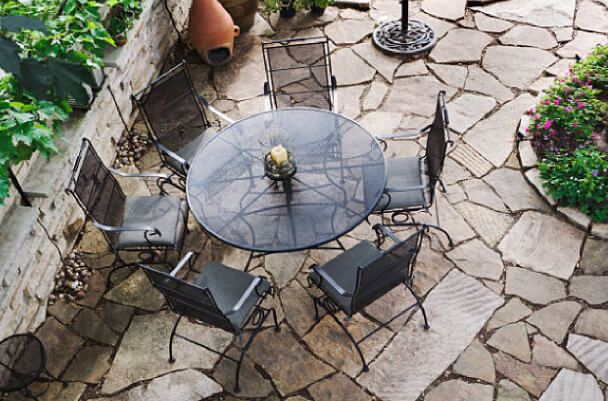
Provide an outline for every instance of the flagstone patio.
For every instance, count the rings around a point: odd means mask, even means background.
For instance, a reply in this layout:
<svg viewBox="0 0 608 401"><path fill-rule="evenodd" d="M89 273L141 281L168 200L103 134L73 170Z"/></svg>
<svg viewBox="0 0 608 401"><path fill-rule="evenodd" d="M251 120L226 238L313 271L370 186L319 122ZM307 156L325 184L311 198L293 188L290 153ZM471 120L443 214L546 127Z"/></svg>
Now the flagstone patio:
<svg viewBox="0 0 608 401"><path fill-rule="evenodd" d="M37 333L47 346L49 371L70 382L66 388L54 382L42 401L202 400L381 401L608 401L608 225L591 225L589 219L570 210L558 208L539 192L533 152L524 146L519 154L515 137L523 114L554 75L565 72L575 55L586 56L595 44L608 41L608 2L591 0L506 0L465 8L465 0L410 0L410 13L434 27L440 38L435 48L422 58L407 61L386 56L373 49L370 38L375 22L398 17L400 10L397 0L373 0L370 11L331 7L318 19L302 13L292 20L258 17L254 28L237 39L233 63L213 70L204 65L191 65L195 86L220 110L237 119L263 110L262 85L264 75L260 40L326 34L332 42L332 63L339 86L340 113L358 121L376 135L402 130L419 129L431 120L437 90L446 90L454 143L447 158L443 178L448 192L438 197L442 226L450 232L456 244L450 249L444 239L433 235L425 241L417 261L415 287L424 296L431 329L423 330L420 312L414 312L391 324L362 346L370 365L370 372L361 373L358 355L335 323L327 317L314 327L314 310L305 278L311 263L328 261L336 251L318 250L272 255L255 261L254 273L269 277L279 290L272 302L282 321L282 332L265 329L254 342L243 366L240 394L232 394L234 362L178 339L175 344L176 364L168 363L167 342L175 316L166 310L161 296L151 287L141 271L116 273L113 289L104 291L109 251L100 233L88 226L75 248L94 271L86 296L75 304L59 302L49 307L49 316ZM187 245L202 253L189 277L211 259L243 269L249 254L210 239L191 218ZM413 299L396 288L347 323L356 337L361 337ZM225 355L233 355L241 345L225 332L185 321L181 330ZM426 146L424 138L389 141L388 157L420 155ZM374 236L365 222L343 239L347 247ZM159 158L152 148L136 164L140 171L158 171ZM434 221L435 217L419 214L419 221ZM148 191L158 192L153 182ZM17 394L7 400L22 400Z"/></svg>

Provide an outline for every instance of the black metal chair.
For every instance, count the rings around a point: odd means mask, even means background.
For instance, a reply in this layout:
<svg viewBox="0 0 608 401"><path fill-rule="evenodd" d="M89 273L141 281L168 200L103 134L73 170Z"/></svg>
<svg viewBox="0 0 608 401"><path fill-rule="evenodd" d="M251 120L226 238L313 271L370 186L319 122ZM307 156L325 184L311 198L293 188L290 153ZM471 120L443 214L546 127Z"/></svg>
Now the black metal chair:
<svg viewBox="0 0 608 401"><path fill-rule="evenodd" d="M0 342L0 396L4 393L23 391L25 397L36 400L47 391L51 381L59 381L57 378L50 374L46 368L46 364L47 356L45 347L38 337L32 334L27 333L25 334L16 334L8 337ZM28 388L31 384L41 379L42 372L46 374L47 387L39 393L35 394ZM67 386L67 382L63 382L64 387Z"/></svg>
<svg viewBox="0 0 608 401"><path fill-rule="evenodd" d="M185 192L185 181L191 161L206 142L215 136L216 132L211 126L203 108L203 106L229 123L235 122L208 104L202 96L197 96L189 74L186 62L183 61L159 77L143 90L132 96L139 109L146 124L150 138L155 145L160 155L163 166L168 168L172 173L178 177L179 184L174 185Z"/></svg>
<svg viewBox="0 0 608 401"><path fill-rule="evenodd" d="M435 201L437 184L444 193L446 189L440 179L448 145L454 144L450 137L448 112L446 108L445 91L439 91L437 98L435 115L433 122L419 131L387 135L378 138L386 150L386 139L413 137L428 132L426 148L426 153L423 157L418 156L403 158L387 158L388 172L387 185L381 198L374 208L373 212L382 214L391 213L392 223L405 225L416 224L411 213L422 210L428 212L434 202L437 223L434 227L445 233L452 247L453 243L448 233L440 226L438 205ZM374 179L374 177L367 177L367 179ZM411 222L406 221L411 218Z"/></svg>
<svg viewBox="0 0 608 401"><path fill-rule="evenodd" d="M316 317L316 321L320 321L319 306L323 308L343 330L355 347L363 364L363 372L369 369L359 345L374 334L417 305L420 307L425 322L424 329L430 328L421 299L412 288L414 264L422 243L423 235L430 227L426 225L418 225L422 227L402 241L398 238L385 226L377 224L373 227L377 234L377 246L368 241L364 241L334 258L321 267L316 264L311 265L313 272L308 275L308 283L319 288L325 293L319 297L313 297ZM410 291L417 301L394 316L357 341L338 318L335 313L341 309L349 318L400 284L404 284L406 291ZM396 243L385 252L379 249L388 236Z"/></svg>
<svg viewBox="0 0 608 401"><path fill-rule="evenodd" d="M140 263L151 283L163 294L171 310L179 315L172 330L169 341L169 362L174 363L173 350L173 341L176 336L210 351L219 354L216 350L187 337L177 333L177 327L184 316L202 321L210 326L220 328L240 336L250 323L253 327L253 331L242 350L238 360L225 355L225 357L237 363L237 367L235 375L235 392L240 392L239 379L242 362L246 352L268 317L272 313L275 325L275 331L281 331L274 308L263 308L261 304L267 295L274 293L269 281L260 276L254 276L246 272L234 269L212 261L206 264L193 284L175 277L181 268L187 263L194 253L190 251L169 274L152 269Z"/></svg>
<svg viewBox="0 0 608 401"><path fill-rule="evenodd" d="M169 250L181 253L187 227L188 207L186 201L177 196L157 196L129 197L125 195L113 174L126 177L155 178L159 180L170 180L167 175L159 173L148 173L128 174L105 166L88 139L84 138L66 192L73 195L85 214L87 219L91 219L93 225L101 230L115 256L107 282L110 287L112 274L119 268L133 266L124 262L120 256L120 251L139 251L141 257L152 263L156 255L156 251L163 251L164 255L161 263L166 263Z"/></svg>
<svg viewBox="0 0 608 401"><path fill-rule="evenodd" d="M308 37L262 42L262 47L267 81L264 85L265 106L267 110L296 106L302 106L326 109L338 112L337 89L336 80L332 73L331 63L329 55L329 44L326 36Z"/></svg>

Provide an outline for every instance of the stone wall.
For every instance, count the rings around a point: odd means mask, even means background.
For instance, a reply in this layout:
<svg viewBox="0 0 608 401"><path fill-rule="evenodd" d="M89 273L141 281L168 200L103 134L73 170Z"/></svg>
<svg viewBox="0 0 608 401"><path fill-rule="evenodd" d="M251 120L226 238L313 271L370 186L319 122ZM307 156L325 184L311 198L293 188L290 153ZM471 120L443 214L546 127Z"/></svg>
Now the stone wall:
<svg viewBox="0 0 608 401"><path fill-rule="evenodd" d="M126 118L131 115L133 106L129 96L145 87L161 70L163 60L175 42L177 37L163 4L164 0L146 0L143 12L129 33L127 44L120 48L108 50L104 59L105 80L89 110L85 112L75 112L63 129L63 139L56 142L61 151L48 161L42 157L36 157L17 166L14 170L20 182L30 197L33 207L19 206L20 201L13 188L11 197L6 200L6 206L0 210L0 339L17 332L33 331L45 319L47 299L52 289L55 272L61 263L59 253L45 232L43 226L64 255L69 251L84 221L84 215L73 198L64 192L83 137L89 138L105 162L110 164L115 154L115 145L124 128L111 96L110 89L114 94L119 108ZM168 0L169 7L180 30L187 25L187 18L192 0Z"/></svg>

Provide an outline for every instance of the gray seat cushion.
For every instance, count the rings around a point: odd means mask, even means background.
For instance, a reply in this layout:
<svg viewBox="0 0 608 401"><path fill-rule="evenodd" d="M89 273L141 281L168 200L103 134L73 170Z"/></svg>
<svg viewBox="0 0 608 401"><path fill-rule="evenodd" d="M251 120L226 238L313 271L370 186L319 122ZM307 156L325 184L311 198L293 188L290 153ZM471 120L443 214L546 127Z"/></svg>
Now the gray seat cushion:
<svg viewBox="0 0 608 401"><path fill-rule="evenodd" d="M187 144L175 153L186 160L190 165L194 158L198 153L201 148L211 139L217 134L215 130L211 128L208 128L203 131L203 133ZM167 156L167 163L177 170L182 172L182 165L176 160L169 156Z"/></svg>
<svg viewBox="0 0 608 401"><path fill-rule="evenodd" d="M221 312L226 313L233 309L245 292L253 280L257 277L248 273L228 267L217 262L209 261L205 266L195 282L197 286L208 288ZM260 298L270 287L269 282L265 279L258 285L257 290L252 292L238 311L228 316L228 319L237 331L243 328L250 311Z"/></svg>
<svg viewBox="0 0 608 401"><path fill-rule="evenodd" d="M366 266L376 259L382 256L382 252L375 247L370 241L364 241L351 248L331 260L321 267L337 284L350 294L354 294L356 286L358 270L359 266ZM320 285L321 289L345 311L348 315L352 315L352 297L340 295L327 281L323 280ZM320 279L317 273L313 272L308 276L314 283L319 283Z"/></svg>
<svg viewBox="0 0 608 401"><path fill-rule="evenodd" d="M115 245L116 249L125 249L156 246L160 247L181 248L185 230L187 217L187 203L177 196L150 196L146 197L126 197L122 223L122 227L154 226L161 232L161 236L155 235L148 235L147 241L143 231L124 231L119 233L117 241Z"/></svg>
<svg viewBox="0 0 608 401"><path fill-rule="evenodd" d="M388 171L387 185L385 191L377 205L374 207L374 211L401 209L415 209L427 207L430 197L430 191L428 187L424 189L415 189L404 191L397 191L392 189L414 187L424 185L428 186L429 181L428 176L422 169L424 159L417 157L412 157L408 158L401 158L387 159Z"/></svg>

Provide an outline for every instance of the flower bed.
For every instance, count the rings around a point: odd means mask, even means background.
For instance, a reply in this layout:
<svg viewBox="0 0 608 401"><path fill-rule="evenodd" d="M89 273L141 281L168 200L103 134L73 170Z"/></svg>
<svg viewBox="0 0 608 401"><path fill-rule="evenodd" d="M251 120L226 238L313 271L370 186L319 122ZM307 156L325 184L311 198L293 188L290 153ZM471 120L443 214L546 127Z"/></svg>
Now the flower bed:
<svg viewBox="0 0 608 401"><path fill-rule="evenodd" d="M530 135L533 147L539 159L538 166L543 184L549 195L553 196L561 206L577 207L596 222L608 222L608 87L608 45L598 46L588 58L572 65L567 76L557 78L545 94L535 109L530 109L531 123L526 130Z"/></svg>

